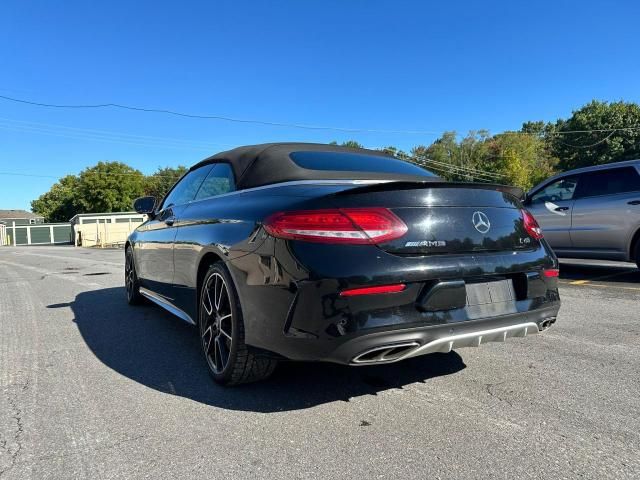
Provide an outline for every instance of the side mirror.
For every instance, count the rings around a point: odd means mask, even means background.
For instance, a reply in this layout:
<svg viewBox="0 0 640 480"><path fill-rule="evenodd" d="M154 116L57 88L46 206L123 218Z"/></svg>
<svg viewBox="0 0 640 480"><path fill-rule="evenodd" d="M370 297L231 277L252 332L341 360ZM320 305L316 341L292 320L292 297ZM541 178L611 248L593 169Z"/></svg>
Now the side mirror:
<svg viewBox="0 0 640 480"><path fill-rule="evenodd" d="M146 214L150 216L153 216L156 201L154 196L146 196L142 197L136 199L133 204L133 207L136 212L142 214Z"/></svg>

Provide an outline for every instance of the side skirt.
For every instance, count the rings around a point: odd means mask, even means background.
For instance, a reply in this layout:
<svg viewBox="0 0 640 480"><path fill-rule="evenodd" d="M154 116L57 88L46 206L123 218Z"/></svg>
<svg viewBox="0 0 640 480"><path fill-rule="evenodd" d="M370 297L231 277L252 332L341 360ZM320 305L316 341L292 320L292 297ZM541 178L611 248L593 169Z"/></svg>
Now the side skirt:
<svg viewBox="0 0 640 480"><path fill-rule="evenodd" d="M617 261L632 261L625 252L613 250L567 249L553 249L557 256L561 258L593 259L600 260L598 259Z"/></svg>
<svg viewBox="0 0 640 480"><path fill-rule="evenodd" d="M165 299L151 291L143 287L140 287L140 294L154 303L188 323L196 326L196 322L185 312L169 302L169 301Z"/></svg>

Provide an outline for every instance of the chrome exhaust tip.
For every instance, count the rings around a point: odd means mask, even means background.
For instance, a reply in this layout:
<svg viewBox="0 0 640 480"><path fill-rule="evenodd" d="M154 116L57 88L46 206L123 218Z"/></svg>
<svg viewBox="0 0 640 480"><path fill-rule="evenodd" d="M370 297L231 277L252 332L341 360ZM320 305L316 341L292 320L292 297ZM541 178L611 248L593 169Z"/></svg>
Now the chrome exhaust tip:
<svg viewBox="0 0 640 480"><path fill-rule="evenodd" d="M420 346L419 342L408 342L406 343L381 345L370 349L358 355L351 360L351 363L360 365L391 362L395 361L406 355L406 354Z"/></svg>
<svg viewBox="0 0 640 480"><path fill-rule="evenodd" d="M540 331L546 330L554 324L556 320L556 317L549 317L541 322L540 327Z"/></svg>

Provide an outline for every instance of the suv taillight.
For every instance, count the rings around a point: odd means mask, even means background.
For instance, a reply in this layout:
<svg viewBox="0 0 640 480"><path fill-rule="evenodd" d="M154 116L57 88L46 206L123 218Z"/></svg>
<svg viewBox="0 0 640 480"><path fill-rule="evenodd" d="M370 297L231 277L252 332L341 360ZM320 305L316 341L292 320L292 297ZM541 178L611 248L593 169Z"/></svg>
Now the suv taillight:
<svg viewBox="0 0 640 480"><path fill-rule="evenodd" d="M386 208L374 207L370 208L352 208L317 210L282 212L274 214L267 218L264 223L265 230L274 237L325 243L352 244L377 244L396 239L402 237L407 231L407 226L394 214Z"/></svg>
<svg viewBox="0 0 640 480"><path fill-rule="evenodd" d="M522 212L524 227L528 234L534 239L539 240L543 238L543 234L541 228L532 214L526 210L522 208Z"/></svg>

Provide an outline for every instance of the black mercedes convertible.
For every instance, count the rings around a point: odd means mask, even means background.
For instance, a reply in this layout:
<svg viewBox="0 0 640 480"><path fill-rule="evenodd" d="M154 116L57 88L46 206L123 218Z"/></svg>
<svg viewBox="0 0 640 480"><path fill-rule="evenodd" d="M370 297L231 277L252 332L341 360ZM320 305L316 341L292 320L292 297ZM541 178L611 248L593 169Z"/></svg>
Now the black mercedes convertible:
<svg viewBox="0 0 640 480"><path fill-rule="evenodd" d="M374 151L315 144L280 143L242 147L217 154L193 166L160 201L148 196L135 201L136 212L148 214L148 220L133 232L126 243L125 279L128 302L134 304L146 298L198 327L202 348L210 373L219 384L231 385L266 378L281 360L324 361L356 366L395 362L411 357L539 333L555 322L560 303L557 285L558 263L533 216L521 206L519 189L497 185L447 182L417 165Z"/></svg>

